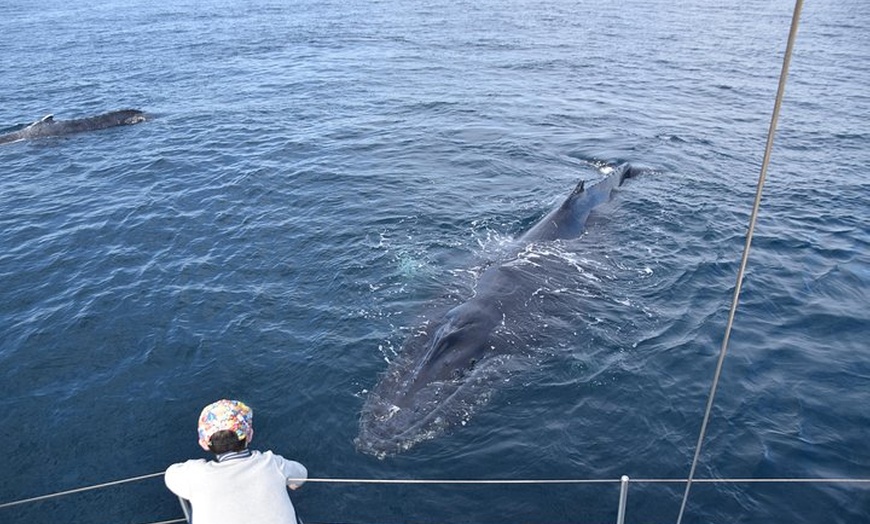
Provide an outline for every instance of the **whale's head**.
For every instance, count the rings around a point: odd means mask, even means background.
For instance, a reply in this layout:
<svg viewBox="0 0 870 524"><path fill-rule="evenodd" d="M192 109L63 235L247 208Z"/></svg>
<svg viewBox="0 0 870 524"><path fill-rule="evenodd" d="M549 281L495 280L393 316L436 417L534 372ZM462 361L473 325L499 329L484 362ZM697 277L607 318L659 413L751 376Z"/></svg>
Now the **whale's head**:
<svg viewBox="0 0 870 524"><path fill-rule="evenodd" d="M500 320L497 309L483 303L470 301L451 310L439 320L425 324L407 339L400 354L390 365L378 384L368 395L360 417L359 434L354 443L359 451L381 457L407 450L417 443L433 438L451 426L465 423L476 408L489 400L494 373L501 372L500 357L493 353L493 333Z"/></svg>

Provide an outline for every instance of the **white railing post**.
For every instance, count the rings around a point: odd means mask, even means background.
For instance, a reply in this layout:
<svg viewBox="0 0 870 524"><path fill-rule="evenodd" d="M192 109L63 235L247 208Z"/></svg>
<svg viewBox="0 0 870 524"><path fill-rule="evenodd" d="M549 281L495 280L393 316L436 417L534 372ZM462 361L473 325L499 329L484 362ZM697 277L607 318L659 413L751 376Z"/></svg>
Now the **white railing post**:
<svg viewBox="0 0 870 524"><path fill-rule="evenodd" d="M626 475L622 475L620 483L620 493L618 511L617 520L617 524L624 524L625 520L625 515L627 500L629 477Z"/></svg>
<svg viewBox="0 0 870 524"><path fill-rule="evenodd" d="M186 522L189 524L192 522L192 507L189 501L179 496L178 498L184 514Z"/></svg>

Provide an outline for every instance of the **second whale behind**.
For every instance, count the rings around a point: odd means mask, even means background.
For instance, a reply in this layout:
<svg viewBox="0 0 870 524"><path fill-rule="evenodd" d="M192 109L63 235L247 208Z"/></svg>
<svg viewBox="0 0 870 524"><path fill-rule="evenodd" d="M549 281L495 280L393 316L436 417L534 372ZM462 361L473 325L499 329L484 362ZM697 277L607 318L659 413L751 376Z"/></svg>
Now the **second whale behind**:
<svg viewBox="0 0 870 524"><path fill-rule="evenodd" d="M9 143L27 139L57 136L61 136L76 133L103 129L120 126L137 124L146 121L145 115L141 110L128 109L110 112L90 117L68 120L55 120L53 115L47 115L39 120L21 129L0 135L0 144Z"/></svg>

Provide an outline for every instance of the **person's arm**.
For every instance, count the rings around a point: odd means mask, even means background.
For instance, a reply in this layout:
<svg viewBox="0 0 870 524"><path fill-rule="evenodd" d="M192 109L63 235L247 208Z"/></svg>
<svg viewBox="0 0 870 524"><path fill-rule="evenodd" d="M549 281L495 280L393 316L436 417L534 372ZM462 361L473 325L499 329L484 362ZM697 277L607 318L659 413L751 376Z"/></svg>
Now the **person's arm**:
<svg viewBox="0 0 870 524"><path fill-rule="evenodd" d="M278 460L281 471L287 481L287 486L292 490L296 490L304 483L308 476L307 469L301 463L285 459L281 456L275 455L275 458Z"/></svg>
<svg viewBox="0 0 870 524"><path fill-rule="evenodd" d="M191 498L192 486L190 473L191 463L196 461L186 461L188 462L173 464L167 469L164 475L164 480L168 489L180 497L188 500Z"/></svg>

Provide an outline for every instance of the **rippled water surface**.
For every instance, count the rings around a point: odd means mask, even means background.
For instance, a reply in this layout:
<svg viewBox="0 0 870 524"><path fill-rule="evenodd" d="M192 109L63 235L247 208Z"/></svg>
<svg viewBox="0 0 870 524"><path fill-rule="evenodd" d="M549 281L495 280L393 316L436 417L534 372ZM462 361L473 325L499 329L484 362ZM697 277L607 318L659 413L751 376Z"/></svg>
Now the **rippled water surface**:
<svg viewBox="0 0 870 524"><path fill-rule="evenodd" d="M0 362L7 466L0 482L0 503L163 470L171 462L202 456L195 442L195 418L202 406L220 397L241 397L256 409L257 445L304 462L314 477L465 479L686 478L730 307L791 16L791 2L748 0L737 3L554 0L412 1L111 2L89 5L43 0L0 5L0 128L13 129L52 112L59 121L126 108L143 109L150 117L143 125L0 145ZM806 3L743 294L697 475L701 478L870 478L870 292L870 229L868 223L870 4L861 0ZM536 248L542 303L528 312L540 328L528 341L526 364L509 370L487 403L463 425L384 460L357 452L353 443L364 398L414 329L433 309L468 298L482 269L584 179L597 179L599 165L619 160L646 167L648 175L629 181L593 215L580 239ZM610 522L616 518L617 484L537 486L379 486L310 484L293 496L305 522L399 523ZM687 522L863 523L870 519L870 492L865 484L697 484L688 503ZM0 510L1 522L153 522L181 517L177 501L156 478L131 485ZM629 493L628 522L672 522L679 511L682 485L636 483Z"/></svg>

